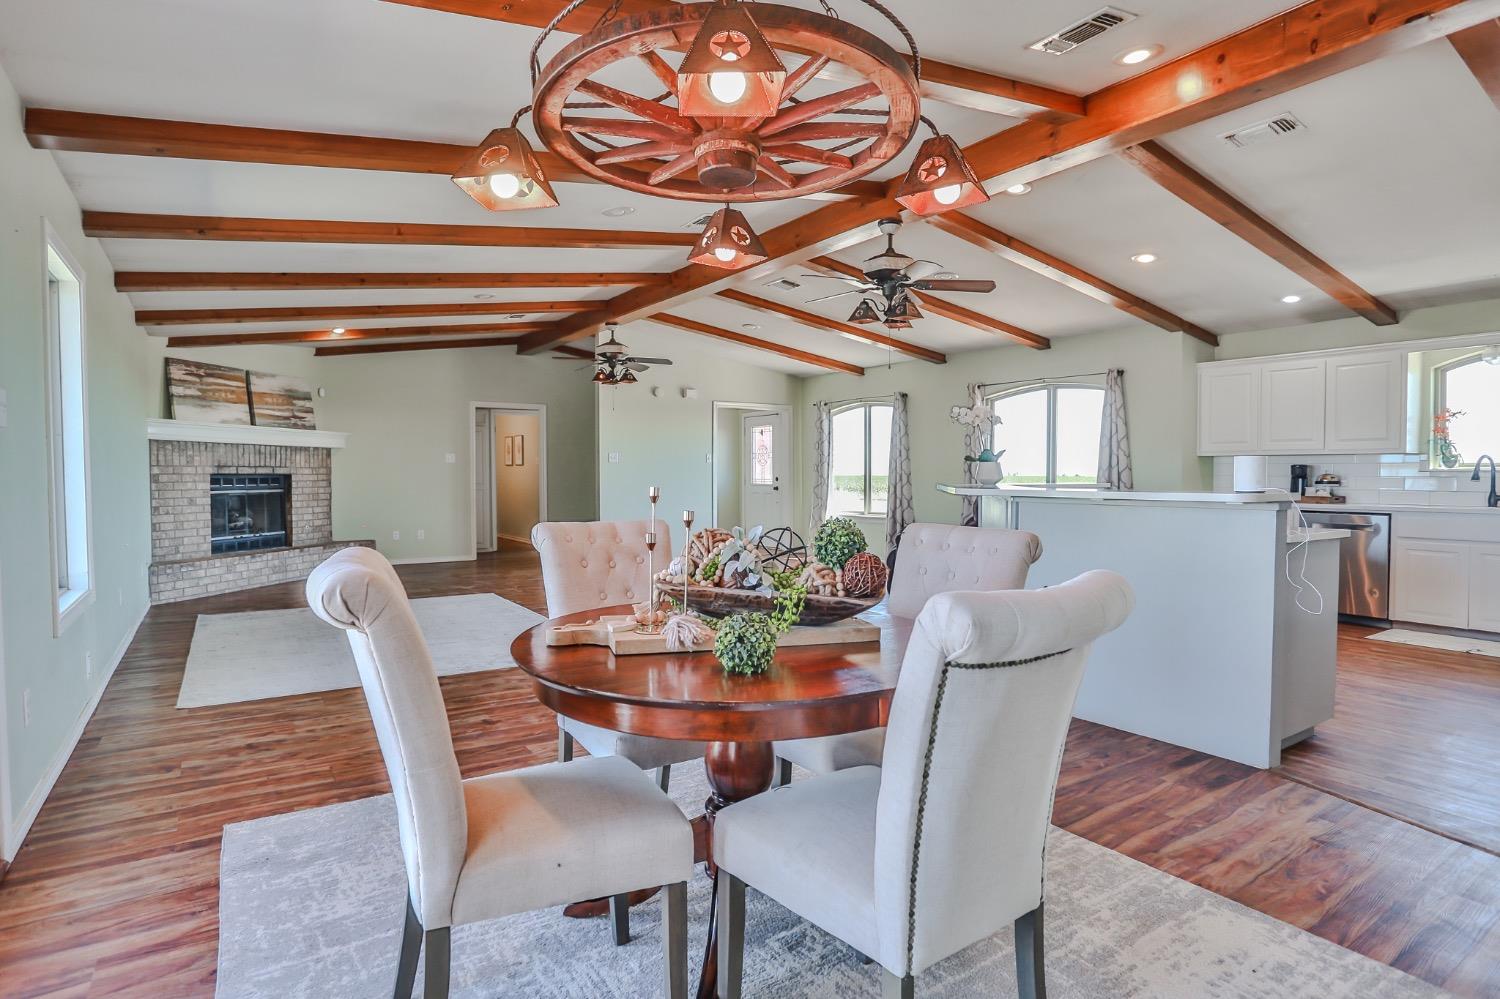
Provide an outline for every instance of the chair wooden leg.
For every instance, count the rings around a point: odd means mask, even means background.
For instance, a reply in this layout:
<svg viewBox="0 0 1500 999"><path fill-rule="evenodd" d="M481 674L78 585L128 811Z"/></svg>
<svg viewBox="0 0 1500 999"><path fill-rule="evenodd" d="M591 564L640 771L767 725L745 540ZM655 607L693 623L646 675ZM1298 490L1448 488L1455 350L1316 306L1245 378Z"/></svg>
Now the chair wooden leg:
<svg viewBox="0 0 1500 999"><path fill-rule="evenodd" d="M1046 999L1044 964L1044 906L1039 904L1037 908L1015 920L1015 945L1017 965L1018 991L1020 999Z"/></svg>
<svg viewBox="0 0 1500 999"><path fill-rule="evenodd" d="M660 789L664 793L668 792L670 783L671 765L664 765L658 769L657 778Z"/></svg>
<svg viewBox="0 0 1500 999"><path fill-rule="evenodd" d="M687 882L664 886L663 928L666 995L668 999L687 999L688 992L687 979Z"/></svg>
<svg viewBox="0 0 1500 999"><path fill-rule="evenodd" d="M721 868L717 878L718 958L718 999L741 999L746 912L745 883Z"/></svg>
<svg viewBox="0 0 1500 999"><path fill-rule="evenodd" d="M792 773L793 765L791 761L777 757L776 764L777 769L776 777L773 787L781 787L789 785L792 780Z"/></svg>
<svg viewBox="0 0 1500 999"><path fill-rule="evenodd" d="M614 939L616 946L622 946L630 942L630 897L629 893L611 896L609 900L609 916Z"/></svg>
<svg viewBox="0 0 1500 999"><path fill-rule="evenodd" d="M882 969L882 999L914 999L914 977L910 975L902 977Z"/></svg>
<svg viewBox="0 0 1500 999"><path fill-rule="evenodd" d="M559 726L558 737L558 752L557 757L559 762L570 762L574 757L574 739L570 734Z"/></svg>
<svg viewBox="0 0 1500 999"><path fill-rule="evenodd" d="M410 898L408 902L395 986L394 999L411 999L414 988L416 972L423 938L423 930Z"/></svg>
<svg viewBox="0 0 1500 999"><path fill-rule="evenodd" d="M448 999L450 978L450 929L446 928L426 931L425 939L426 960L424 982L424 999Z"/></svg>

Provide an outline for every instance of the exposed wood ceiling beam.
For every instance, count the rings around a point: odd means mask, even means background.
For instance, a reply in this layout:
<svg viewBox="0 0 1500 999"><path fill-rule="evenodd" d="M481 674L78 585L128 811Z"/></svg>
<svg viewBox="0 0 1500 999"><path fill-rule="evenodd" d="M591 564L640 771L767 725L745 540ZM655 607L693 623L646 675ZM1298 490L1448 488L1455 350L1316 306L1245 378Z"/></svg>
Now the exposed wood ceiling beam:
<svg viewBox="0 0 1500 999"><path fill-rule="evenodd" d="M1214 334L1095 275L961 212L948 212L925 220L938 229L1103 303L1165 330L1185 333L1208 344L1217 345L1219 341Z"/></svg>
<svg viewBox="0 0 1500 999"><path fill-rule="evenodd" d="M174 336L168 338L168 347L194 347L263 344L291 344L415 338L442 338L484 333L503 333L513 336L544 329L547 324L539 322L446 325L430 327L419 326L405 327L347 328L340 334L330 329Z"/></svg>
<svg viewBox="0 0 1500 999"><path fill-rule="evenodd" d="M1026 121L965 148L965 157L990 190L1047 176L1122 149L1328 77L1395 51L1407 49L1500 16L1500 0L1311 0L1301 6L1086 98L1086 117L1058 124ZM592 334L606 321L631 321L739 282L770 276L789 263L831 252L874 236L877 219L901 214L901 208L888 193L884 199L830 204L762 234L767 261L735 273L694 265L675 271L664 286L627 291L592 312L559 322L554 331L524 336L520 349L529 352Z"/></svg>
<svg viewBox="0 0 1500 999"><path fill-rule="evenodd" d="M1067 120L1084 114L1084 98L1046 87L923 58L921 92L925 98L966 108L1015 117L1052 121ZM557 0L386 0L391 3L482 18L539 29L546 26L559 11ZM590 31L608 4L604 2L587 2L560 24L558 29L579 35ZM626 16L662 8L663 0L624 0L618 13ZM854 79L841 67L831 64L818 75L840 81ZM790 48L803 54L818 55L810 50Z"/></svg>
<svg viewBox="0 0 1500 999"><path fill-rule="evenodd" d="M64 151L428 174L450 176L473 150L473 145L131 117L46 108L27 108L25 115L25 131L33 147ZM548 150L535 150L540 166L552 182L601 183ZM810 200L834 201L881 196L883 185L873 181L857 181L832 191L810 196Z"/></svg>
<svg viewBox="0 0 1500 999"><path fill-rule="evenodd" d="M579 272L462 272L440 273L416 272L219 272L120 271L115 274L115 289L123 292L275 290L395 289L439 289L572 288L619 285L640 286L664 284L672 276L668 273L632 272L583 273Z"/></svg>
<svg viewBox="0 0 1500 999"><path fill-rule="evenodd" d="M1394 325L1400 320L1395 310L1367 291L1154 140L1125 150L1120 154L1161 186L1351 310L1377 325Z"/></svg>
<svg viewBox="0 0 1500 999"><path fill-rule="evenodd" d="M725 289L716 293L721 297L763 313L789 319L803 326L824 332L836 333L875 345L886 346L915 358L941 364L947 361L945 354L889 336L872 326L858 326L837 321L781 303L751 295L736 289Z"/></svg>
<svg viewBox="0 0 1500 999"><path fill-rule="evenodd" d="M356 344L347 346L329 346L317 347L314 352L315 356L338 356L342 355L397 352L428 350L513 346L518 343L518 338L513 336L481 338L463 340L445 340L434 342L413 342Z"/></svg>
<svg viewBox="0 0 1500 999"><path fill-rule="evenodd" d="M1449 40L1493 103L1500 109L1500 19L1491 20L1451 35Z"/></svg>
<svg viewBox="0 0 1500 999"><path fill-rule="evenodd" d="M861 376L865 375L864 369L857 365L714 326L683 317L660 313L649 317L651 321L689 332L732 342L773 353L808 364Z"/></svg>
<svg viewBox="0 0 1500 999"><path fill-rule="evenodd" d="M596 307L595 303L583 301L553 301L497 302L476 302L405 305L352 305L312 307L223 308L152 310L136 310L134 324L148 327L306 321L325 319L415 318L478 315L533 314L564 314L586 312Z"/></svg>
<svg viewBox="0 0 1500 999"><path fill-rule="evenodd" d="M516 226L500 226L241 218L83 211L84 234L99 238L163 239L297 243L470 246L528 248L611 249L657 248L695 245L698 235L690 232L655 232Z"/></svg>
<svg viewBox="0 0 1500 999"><path fill-rule="evenodd" d="M1051 347L1051 341L1043 336L959 305L927 292L912 291L912 295L933 314L965 325L990 335L1000 335L1034 349L1044 350ZM818 256L807 262L811 267L841 274L852 277L863 278L863 273L859 268L825 256Z"/></svg>

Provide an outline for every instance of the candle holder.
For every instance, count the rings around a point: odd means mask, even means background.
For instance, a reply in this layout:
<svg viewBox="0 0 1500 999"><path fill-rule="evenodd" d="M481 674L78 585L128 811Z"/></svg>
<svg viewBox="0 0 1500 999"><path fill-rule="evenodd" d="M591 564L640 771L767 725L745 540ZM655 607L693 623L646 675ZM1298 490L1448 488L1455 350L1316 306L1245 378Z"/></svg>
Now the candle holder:
<svg viewBox="0 0 1500 999"><path fill-rule="evenodd" d="M638 620L637 633L651 635L659 634L662 629L662 622L658 620L660 609L660 600L656 589L654 569L654 551L658 541L658 534L653 530L647 530L643 536L648 552L648 592L646 620L642 622Z"/></svg>
<svg viewBox="0 0 1500 999"><path fill-rule="evenodd" d="M692 535L691 531L695 515L693 510L684 510L682 516L684 527L684 547L682 556L683 574L683 584L682 613L689 612L688 595L691 572L689 561L689 553Z"/></svg>

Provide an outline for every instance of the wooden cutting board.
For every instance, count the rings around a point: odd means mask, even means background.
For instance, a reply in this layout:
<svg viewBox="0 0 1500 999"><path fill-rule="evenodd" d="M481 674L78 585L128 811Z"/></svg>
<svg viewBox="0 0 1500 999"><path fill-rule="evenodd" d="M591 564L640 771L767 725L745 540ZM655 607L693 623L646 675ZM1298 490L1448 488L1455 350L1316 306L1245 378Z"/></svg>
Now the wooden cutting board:
<svg viewBox="0 0 1500 999"><path fill-rule="evenodd" d="M550 646L587 645L608 646L615 655L648 654L661 654L669 652L663 635L644 635L636 632L634 619L627 615L609 615L592 622L554 627L548 630L547 641ZM795 626L779 638L777 647L786 647L869 642L879 642L881 632L878 626L856 618L848 618L835 623L812 627ZM693 652L713 651L712 639L694 646Z"/></svg>

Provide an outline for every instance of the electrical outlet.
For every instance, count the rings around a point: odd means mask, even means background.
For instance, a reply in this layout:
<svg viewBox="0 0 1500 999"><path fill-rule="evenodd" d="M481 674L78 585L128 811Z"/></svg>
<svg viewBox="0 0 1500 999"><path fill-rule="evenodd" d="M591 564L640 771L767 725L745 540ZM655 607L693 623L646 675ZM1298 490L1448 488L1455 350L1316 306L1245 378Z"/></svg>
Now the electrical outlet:
<svg viewBox="0 0 1500 999"><path fill-rule="evenodd" d="M86 679L91 679L94 673L92 652L85 652L85 673Z"/></svg>
<svg viewBox="0 0 1500 999"><path fill-rule="evenodd" d="M392 533L392 541L400 541L400 531L395 529Z"/></svg>
<svg viewBox="0 0 1500 999"><path fill-rule="evenodd" d="M421 540L425 540L425 529L421 529L419 528L416 533L416 539L420 541Z"/></svg>
<svg viewBox="0 0 1500 999"><path fill-rule="evenodd" d="M451 464L456 463L456 453L449 452L445 454L445 462Z"/></svg>
<svg viewBox="0 0 1500 999"><path fill-rule="evenodd" d="M24 688L22 697L23 727L29 728L31 721L31 690L28 688Z"/></svg>

